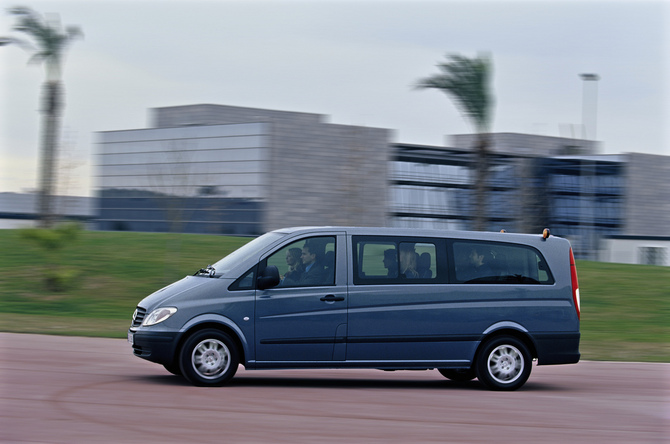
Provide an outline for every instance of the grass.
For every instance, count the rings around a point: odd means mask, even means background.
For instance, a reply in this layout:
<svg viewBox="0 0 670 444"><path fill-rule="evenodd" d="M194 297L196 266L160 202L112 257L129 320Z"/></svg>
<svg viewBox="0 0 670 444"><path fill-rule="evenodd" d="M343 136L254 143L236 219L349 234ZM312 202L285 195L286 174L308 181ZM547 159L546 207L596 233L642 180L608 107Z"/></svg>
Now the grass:
<svg viewBox="0 0 670 444"><path fill-rule="evenodd" d="M626 361L635 360L655 362L670 362L670 267L663 267L643 265L629 265L578 261L577 265L582 305L581 328L582 336L581 349L584 359L601 360L619 360Z"/></svg>
<svg viewBox="0 0 670 444"><path fill-rule="evenodd" d="M244 238L174 234L130 233L115 233L88 231L81 232L79 238L63 248L59 255L46 252L21 237L18 230L0 230L0 242L4 254L0 255L0 329L5 331L83 335L87 336L124 337L136 304L145 296L178 279L216 261L249 240ZM71 288L61 292L47 292L43 277L45 271L55 266L76 272Z"/></svg>
<svg viewBox="0 0 670 444"><path fill-rule="evenodd" d="M0 243L3 253L0 257L0 331L123 338L126 334L132 313L139 300L158 289L219 259L248 241L244 238L199 235L85 231L57 254L47 253L20 236L19 230L0 230ZM579 261L578 268L582 302L581 347L582 359L660 362L670 362L670 267L613 264ZM59 292L46 291L43 277L46 271L55 267L61 268L76 275L69 289Z"/></svg>

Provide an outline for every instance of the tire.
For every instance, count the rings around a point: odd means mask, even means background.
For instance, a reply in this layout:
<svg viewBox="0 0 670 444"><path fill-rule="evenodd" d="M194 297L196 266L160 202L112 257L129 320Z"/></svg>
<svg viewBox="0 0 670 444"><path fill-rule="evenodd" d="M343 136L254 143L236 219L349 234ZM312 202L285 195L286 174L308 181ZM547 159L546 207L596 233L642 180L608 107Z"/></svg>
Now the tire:
<svg viewBox="0 0 670 444"><path fill-rule="evenodd" d="M194 385L201 386L220 386L232 379L237 370L239 363L239 355L236 344L228 334L215 329L205 329L195 333L186 340L181 350L179 360L183 376Z"/></svg>
<svg viewBox="0 0 670 444"><path fill-rule="evenodd" d="M510 336L498 336L484 343L477 356L475 367L477 378L491 390L508 391L515 390L524 385L530 375L532 366L532 358L528 347L520 340Z"/></svg>
<svg viewBox="0 0 670 444"><path fill-rule="evenodd" d="M455 381L462 382L466 382L471 380L476 377L475 371L472 369L451 369L439 368L438 370L440 374L449 379Z"/></svg>

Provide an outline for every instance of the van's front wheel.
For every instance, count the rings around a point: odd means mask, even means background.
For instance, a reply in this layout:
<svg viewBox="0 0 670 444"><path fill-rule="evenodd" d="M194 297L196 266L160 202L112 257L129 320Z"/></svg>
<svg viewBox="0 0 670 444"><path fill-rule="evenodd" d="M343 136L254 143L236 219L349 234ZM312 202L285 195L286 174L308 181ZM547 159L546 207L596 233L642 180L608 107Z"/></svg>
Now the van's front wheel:
<svg viewBox="0 0 670 444"><path fill-rule="evenodd" d="M532 358L527 346L522 341L510 336L501 336L492 339L484 344L478 355L475 367L477 378L489 388L493 390L515 390L521 387L526 382L530 375L532 366Z"/></svg>
<svg viewBox="0 0 670 444"><path fill-rule="evenodd" d="M224 384L233 378L239 364L239 356L235 342L225 333L215 329L205 329L195 333L186 340L181 350L180 357L180 365L184 377L196 386L218 386Z"/></svg>

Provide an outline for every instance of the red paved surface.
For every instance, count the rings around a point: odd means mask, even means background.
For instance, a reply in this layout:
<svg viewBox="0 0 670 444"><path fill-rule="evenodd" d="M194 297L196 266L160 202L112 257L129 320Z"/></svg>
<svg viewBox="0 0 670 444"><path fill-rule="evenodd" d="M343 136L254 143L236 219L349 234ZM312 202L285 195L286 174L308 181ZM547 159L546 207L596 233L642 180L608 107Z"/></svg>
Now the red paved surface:
<svg viewBox="0 0 670 444"><path fill-rule="evenodd" d="M230 386L219 388L196 388L158 366L132 356L130 346L123 340L0 333L0 406L0 441L4 443L212 443L332 443L442 442L565 443L670 443L670 364L580 362L576 365L535 367L527 384L517 392L490 392L475 381L461 385L444 379L436 371L386 372L371 370L248 371L241 368Z"/></svg>

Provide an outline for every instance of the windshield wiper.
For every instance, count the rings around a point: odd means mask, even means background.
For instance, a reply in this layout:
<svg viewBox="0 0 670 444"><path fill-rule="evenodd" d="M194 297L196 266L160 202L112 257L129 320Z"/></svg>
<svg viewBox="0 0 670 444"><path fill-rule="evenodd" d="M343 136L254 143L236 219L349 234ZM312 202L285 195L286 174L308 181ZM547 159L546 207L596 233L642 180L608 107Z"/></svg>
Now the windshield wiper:
<svg viewBox="0 0 670 444"><path fill-rule="evenodd" d="M210 265L209 264L206 268L202 268L197 271L194 275L195 276L207 276L213 278L215 277L216 273L216 272L215 268Z"/></svg>

